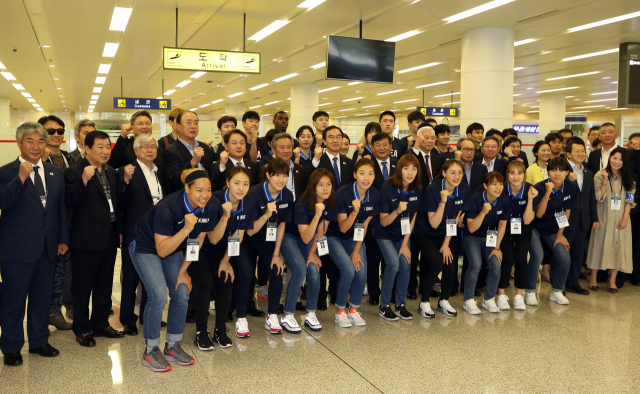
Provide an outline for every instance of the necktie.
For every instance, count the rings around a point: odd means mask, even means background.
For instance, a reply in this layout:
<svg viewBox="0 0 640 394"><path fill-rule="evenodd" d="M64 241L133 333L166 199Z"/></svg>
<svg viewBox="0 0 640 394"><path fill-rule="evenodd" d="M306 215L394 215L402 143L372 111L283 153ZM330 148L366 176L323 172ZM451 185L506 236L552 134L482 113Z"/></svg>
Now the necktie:
<svg viewBox="0 0 640 394"><path fill-rule="evenodd" d="M387 166L387 162L386 161L381 163L383 167L382 170L383 179L386 181L387 180L389 175Z"/></svg>
<svg viewBox="0 0 640 394"><path fill-rule="evenodd" d="M340 175L338 167L338 159L339 158L335 157L333 159L333 167L336 178L337 185L340 186Z"/></svg>
<svg viewBox="0 0 640 394"><path fill-rule="evenodd" d="M427 175L430 182L432 180L432 176L431 171L429 164L429 155L426 155L425 158L425 162Z"/></svg>
<svg viewBox="0 0 640 394"><path fill-rule="evenodd" d="M43 182L38 170L40 167L36 165L34 167L33 165L34 171L34 182L38 195L42 197L47 195L46 194Z"/></svg>
<svg viewBox="0 0 640 394"><path fill-rule="evenodd" d="M235 166L244 167L243 163L241 162L236 162Z"/></svg>

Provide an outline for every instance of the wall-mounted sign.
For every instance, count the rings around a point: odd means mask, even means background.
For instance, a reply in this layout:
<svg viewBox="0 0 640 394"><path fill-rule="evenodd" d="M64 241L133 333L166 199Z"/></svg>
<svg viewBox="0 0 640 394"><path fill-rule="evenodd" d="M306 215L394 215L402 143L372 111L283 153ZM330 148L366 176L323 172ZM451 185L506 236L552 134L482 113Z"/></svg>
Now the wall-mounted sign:
<svg viewBox="0 0 640 394"><path fill-rule="evenodd" d="M513 128L515 130L519 133L539 133L539 128L541 128L537 125L514 125Z"/></svg>
<svg viewBox="0 0 640 394"><path fill-rule="evenodd" d="M458 117L459 113L458 114L459 108L447 108L425 107L417 107L417 110L421 111L422 114L428 117L435 116L454 117Z"/></svg>
<svg viewBox="0 0 640 394"><path fill-rule="evenodd" d="M163 69L217 72L248 73L259 74L261 71L261 53L222 51L163 47Z"/></svg>
<svg viewBox="0 0 640 394"><path fill-rule="evenodd" d="M171 110L171 99L160 99L138 98L127 98L113 97L113 105L114 109L137 109L160 110Z"/></svg>
<svg viewBox="0 0 640 394"><path fill-rule="evenodd" d="M640 108L640 43L620 43L619 58L618 81L617 88L618 92L617 99L617 104L618 108Z"/></svg>

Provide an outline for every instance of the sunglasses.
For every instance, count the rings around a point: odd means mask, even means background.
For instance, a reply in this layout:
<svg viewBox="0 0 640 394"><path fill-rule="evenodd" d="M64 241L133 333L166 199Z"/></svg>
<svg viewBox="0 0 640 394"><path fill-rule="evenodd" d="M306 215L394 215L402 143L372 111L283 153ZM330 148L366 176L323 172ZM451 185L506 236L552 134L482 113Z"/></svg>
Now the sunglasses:
<svg viewBox="0 0 640 394"><path fill-rule="evenodd" d="M60 135L64 135L65 131L65 129L63 128L56 129L50 128L45 130L50 134L48 135L53 135L56 133L58 133Z"/></svg>

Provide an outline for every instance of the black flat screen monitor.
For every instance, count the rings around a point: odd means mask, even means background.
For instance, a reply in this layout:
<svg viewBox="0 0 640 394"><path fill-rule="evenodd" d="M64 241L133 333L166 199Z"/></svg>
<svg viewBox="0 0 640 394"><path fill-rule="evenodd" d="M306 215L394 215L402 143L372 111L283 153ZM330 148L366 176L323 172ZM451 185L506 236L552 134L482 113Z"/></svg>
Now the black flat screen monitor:
<svg viewBox="0 0 640 394"><path fill-rule="evenodd" d="M326 75L326 79L351 80L369 82L393 83L395 50L395 42L390 42L338 36L329 36L328 43Z"/></svg>

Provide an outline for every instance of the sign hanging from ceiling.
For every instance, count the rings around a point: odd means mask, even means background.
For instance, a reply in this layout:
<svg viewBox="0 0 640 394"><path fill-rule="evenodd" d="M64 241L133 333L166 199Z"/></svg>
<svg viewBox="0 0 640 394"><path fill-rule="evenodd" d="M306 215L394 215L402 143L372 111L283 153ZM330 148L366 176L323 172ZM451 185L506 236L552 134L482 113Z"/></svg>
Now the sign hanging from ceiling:
<svg viewBox="0 0 640 394"><path fill-rule="evenodd" d="M640 43L621 43L619 51L619 58L618 81L617 88L618 92L617 99L617 108L640 108Z"/></svg>
<svg viewBox="0 0 640 394"><path fill-rule="evenodd" d="M138 98L131 98L113 97L113 105L114 109L136 109L159 110L171 110L171 99L160 99Z"/></svg>
<svg viewBox="0 0 640 394"><path fill-rule="evenodd" d="M428 116L435 116L454 117L458 117L458 108L448 108L426 107L416 107L423 115Z"/></svg>
<svg viewBox="0 0 640 394"><path fill-rule="evenodd" d="M257 74L261 73L261 53L256 53L244 52L222 51L198 49L191 49L163 47L163 68L173 70L203 71L214 72L248 73Z"/></svg>

